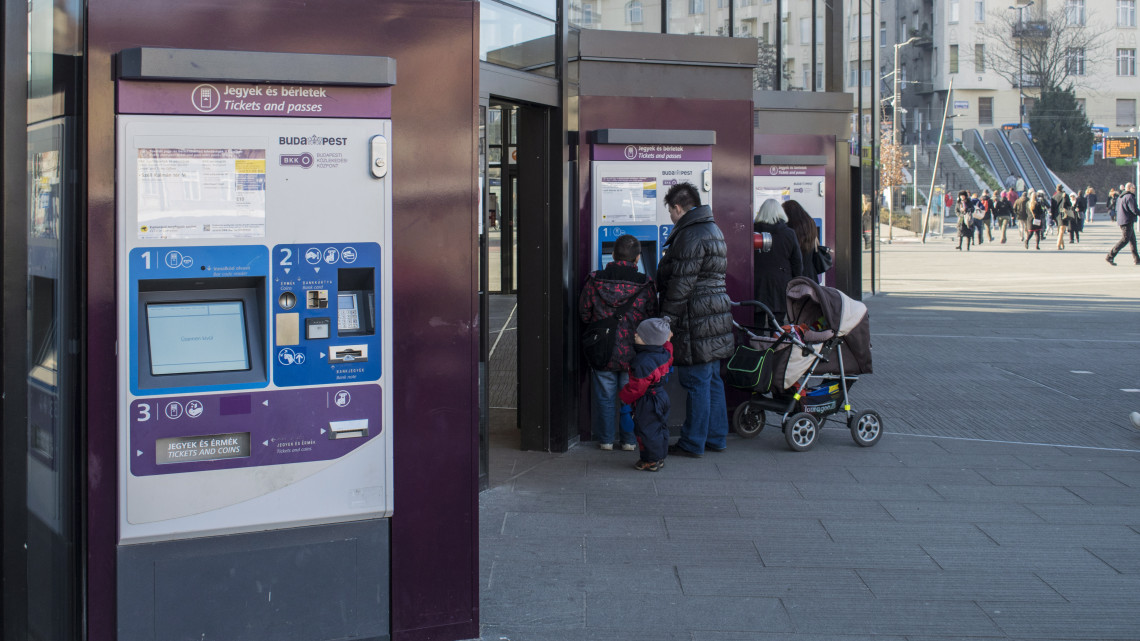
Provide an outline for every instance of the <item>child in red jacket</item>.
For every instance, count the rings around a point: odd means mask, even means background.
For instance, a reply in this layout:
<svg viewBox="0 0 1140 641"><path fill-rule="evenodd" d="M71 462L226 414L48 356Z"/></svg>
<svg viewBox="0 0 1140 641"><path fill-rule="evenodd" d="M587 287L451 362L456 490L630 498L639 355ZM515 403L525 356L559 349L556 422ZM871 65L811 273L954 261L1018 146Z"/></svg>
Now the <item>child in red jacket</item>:
<svg viewBox="0 0 1140 641"><path fill-rule="evenodd" d="M668 450L669 431L667 421L670 403L664 384L673 361L671 340L672 332L667 318L650 318L641 322L637 327L634 339L634 356L630 364L629 381L620 392L621 401L633 407L634 430L640 449L639 461L634 466L636 470L656 472L663 466Z"/></svg>

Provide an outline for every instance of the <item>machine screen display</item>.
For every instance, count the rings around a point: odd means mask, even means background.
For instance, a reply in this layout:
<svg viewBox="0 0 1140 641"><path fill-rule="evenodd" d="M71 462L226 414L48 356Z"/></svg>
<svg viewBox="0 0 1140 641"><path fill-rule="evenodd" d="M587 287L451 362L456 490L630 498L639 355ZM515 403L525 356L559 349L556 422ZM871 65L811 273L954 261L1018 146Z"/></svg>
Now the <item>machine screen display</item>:
<svg viewBox="0 0 1140 641"><path fill-rule="evenodd" d="M192 303L149 303L146 308L151 368L151 375L189 374L245 370L250 368L243 303L239 301L213 301Z"/></svg>

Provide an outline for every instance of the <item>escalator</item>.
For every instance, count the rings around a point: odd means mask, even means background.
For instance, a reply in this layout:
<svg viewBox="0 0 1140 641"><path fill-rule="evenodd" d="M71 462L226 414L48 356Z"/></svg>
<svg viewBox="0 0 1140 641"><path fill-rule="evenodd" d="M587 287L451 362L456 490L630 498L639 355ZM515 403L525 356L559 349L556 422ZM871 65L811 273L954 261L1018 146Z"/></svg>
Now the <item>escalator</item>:
<svg viewBox="0 0 1140 641"><path fill-rule="evenodd" d="M1008 133L1008 139L1016 160L1024 170L1024 177L1027 183L1033 188L1051 193L1054 187L1049 170L1045 165L1038 152L1026 133L1024 129L1014 129Z"/></svg>

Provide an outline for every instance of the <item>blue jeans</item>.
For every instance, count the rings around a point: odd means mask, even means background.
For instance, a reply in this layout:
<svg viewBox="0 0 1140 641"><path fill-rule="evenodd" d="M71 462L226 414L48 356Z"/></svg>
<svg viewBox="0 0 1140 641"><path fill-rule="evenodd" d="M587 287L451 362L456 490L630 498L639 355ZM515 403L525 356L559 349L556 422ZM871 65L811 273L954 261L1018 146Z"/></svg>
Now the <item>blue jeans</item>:
<svg viewBox="0 0 1140 641"><path fill-rule="evenodd" d="M724 448L729 427L724 387L720 374L720 361L714 361L710 363L686 366L676 366L680 384L688 391L688 404L685 421L682 427L680 440L676 443L684 450L699 454L703 453L707 444L716 448Z"/></svg>
<svg viewBox="0 0 1140 641"><path fill-rule="evenodd" d="M619 402L618 391L629 381L628 372L602 371L590 369L591 385L591 421L593 438L604 444L615 443L615 416L620 405L620 443L636 444L636 440L633 430L633 421L630 407Z"/></svg>

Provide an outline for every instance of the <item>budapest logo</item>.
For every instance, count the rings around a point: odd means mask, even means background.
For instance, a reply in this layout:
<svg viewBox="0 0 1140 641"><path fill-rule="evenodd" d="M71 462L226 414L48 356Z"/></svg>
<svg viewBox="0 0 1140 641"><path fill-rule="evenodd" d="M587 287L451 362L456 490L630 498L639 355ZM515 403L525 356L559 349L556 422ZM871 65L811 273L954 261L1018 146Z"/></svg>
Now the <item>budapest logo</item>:
<svg viewBox="0 0 1140 641"><path fill-rule="evenodd" d="M633 145L627 145L624 150L624 157L628 160L635 160L637 157L637 148Z"/></svg>
<svg viewBox="0 0 1140 641"><path fill-rule="evenodd" d="M221 95L217 88L212 85L207 84L203 84L195 87L192 91L191 101L194 107L199 111L204 113L208 113L217 109L221 102Z"/></svg>
<svg viewBox="0 0 1140 641"><path fill-rule="evenodd" d="M281 155L279 161L281 166L298 166L307 169L313 165L313 156L309 153L303 153L299 154L285 154Z"/></svg>

